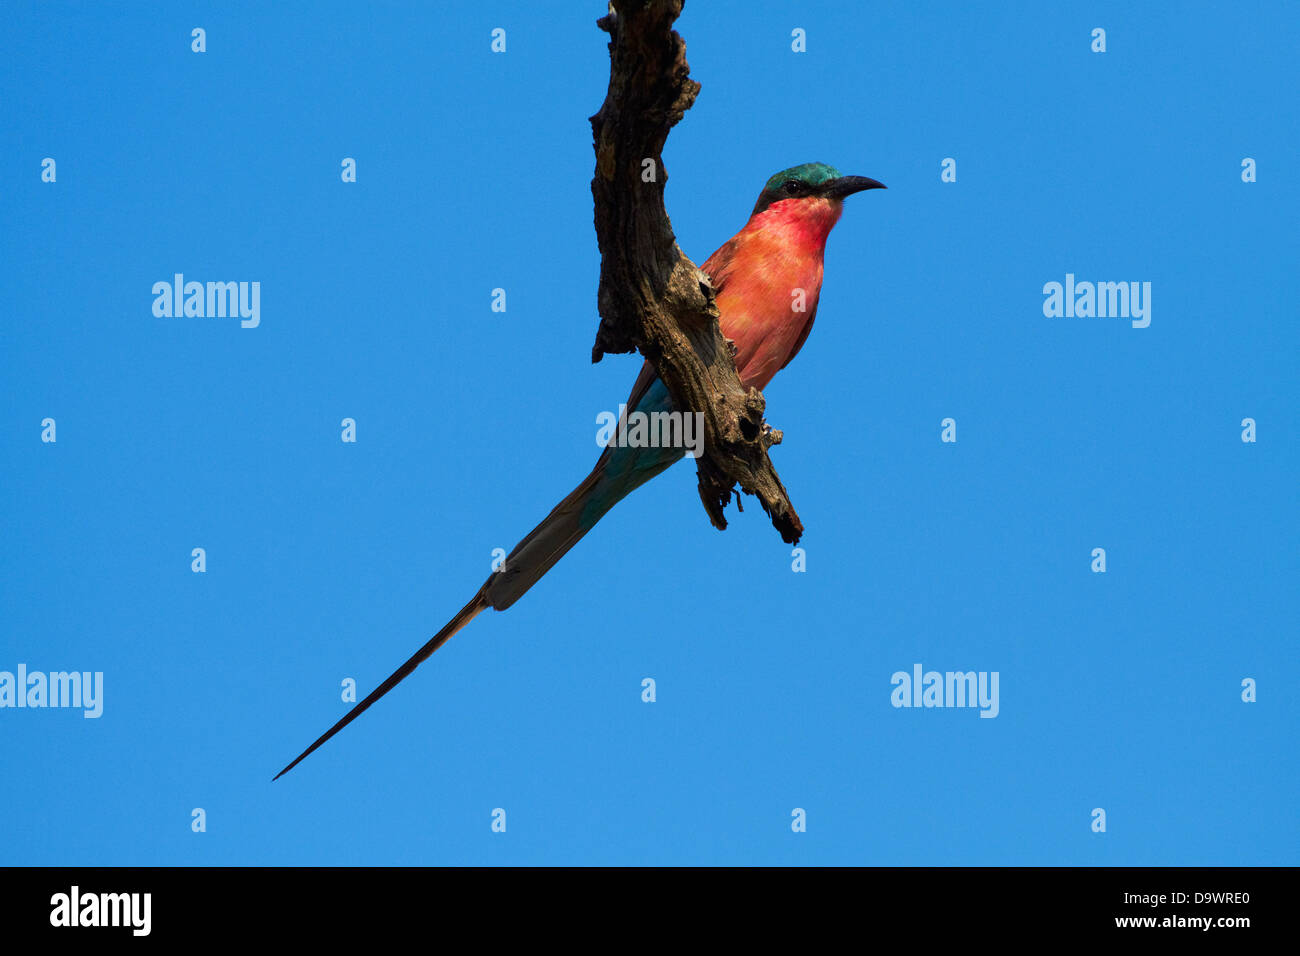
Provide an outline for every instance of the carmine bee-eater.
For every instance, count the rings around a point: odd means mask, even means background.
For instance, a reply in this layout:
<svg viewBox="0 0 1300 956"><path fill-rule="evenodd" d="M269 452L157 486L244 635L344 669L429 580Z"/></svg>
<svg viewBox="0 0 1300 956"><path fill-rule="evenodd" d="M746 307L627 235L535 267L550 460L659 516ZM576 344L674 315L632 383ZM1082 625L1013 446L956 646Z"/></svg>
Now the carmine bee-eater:
<svg viewBox="0 0 1300 956"><path fill-rule="evenodd" d="M844 198L854 193L884 186L872 178L843 175L823 163L808 163L780 171L767 181L744 228L714 253L702 266L715 288L722 334L737 344L735 360L741 384L761 389L797 355L813 326L823 274L823 254L828 235L840 217ZM470 601L448 624L394 673L277 775L282 776L378 700L484 609L508 609L567 552L621 499L683 457L682 447L635 447L614 441L605 448L591 473L508 555L503 566L493 573ZM673 411L670 395L647 360L632 389L626 408L647 414ZM803 310L796 309L797 289L804 289Z"/></svg>

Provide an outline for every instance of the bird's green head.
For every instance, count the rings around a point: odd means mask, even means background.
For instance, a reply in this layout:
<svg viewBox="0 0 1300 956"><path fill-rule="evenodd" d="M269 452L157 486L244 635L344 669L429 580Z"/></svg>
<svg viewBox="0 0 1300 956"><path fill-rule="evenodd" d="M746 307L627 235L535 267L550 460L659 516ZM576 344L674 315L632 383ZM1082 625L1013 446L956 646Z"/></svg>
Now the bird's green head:
<svg viewBox="0 0 1300 956"><path fill-rule="evenodd" d="M767 181L751 215L755 215L776 203L788 200L826 199L838 202L852 193L874 188L885 188L883 184L873 179L859 176L844 176L835 168L823 163L806 163L777 172Z"/></svg>

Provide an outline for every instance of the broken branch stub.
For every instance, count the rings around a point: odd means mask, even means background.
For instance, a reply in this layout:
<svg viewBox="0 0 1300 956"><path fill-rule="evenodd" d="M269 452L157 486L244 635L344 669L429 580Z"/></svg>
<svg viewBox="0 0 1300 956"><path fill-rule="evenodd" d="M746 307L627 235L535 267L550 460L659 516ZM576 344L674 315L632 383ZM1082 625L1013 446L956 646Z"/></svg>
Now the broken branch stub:
<svg viewBox="0 0 1300 956"><path fill-rule="evenodd" d="M682 9L682 0L619 0L597 25L610 35L611 72L607 95L599 112L591 118L597 167L592 183L597 238L602 260L597 301L601 318L591 359L598 361L606 354L640 351L653 364L678 409L704 413L705 448L697 463L700 496L715 528L726 528L724 510L736 486L757 498L786 543L797 543L804 529L766 452L782 438L763 422L764 400L760 391L742 386L734 362L735 346L721 334L713 290L705 276L678 248L662 197L667 176L660 156L669 131L692 105L701 86L690 78L683 39L671 28Z"/></svg>

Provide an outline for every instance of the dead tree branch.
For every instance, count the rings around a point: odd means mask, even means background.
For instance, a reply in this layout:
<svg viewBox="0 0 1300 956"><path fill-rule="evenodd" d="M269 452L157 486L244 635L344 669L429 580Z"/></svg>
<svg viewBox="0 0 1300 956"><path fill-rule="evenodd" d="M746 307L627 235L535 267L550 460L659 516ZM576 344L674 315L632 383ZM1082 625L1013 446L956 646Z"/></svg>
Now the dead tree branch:
<svg viewBox="0 0 1300 956"><path fill-rule="evenodd" d="M600 111L591 118L597 167L592 183L597 238L602 258L598 303L601 319L591 357L597 362L606 354L640 351L653 364L679 410L704 412L705 446L697 465L700 496L715 528L726 528L724 512L735 486L757 497L785 542L797 543L803 527L767 454L769 447L781 441L781 432L768 429L763 419L765 401L760 391L742 387L734 362L735 346L721 334L713 290L704 275L677 246L663 198L667 175L660 156L669 131L692 105L701 86L690 78L683 39L670 28L681 12L683 0L617 0L597 25L610 35L611 71L608 92ZM655 172L652 181L643 181L646 168Z"/></svg>

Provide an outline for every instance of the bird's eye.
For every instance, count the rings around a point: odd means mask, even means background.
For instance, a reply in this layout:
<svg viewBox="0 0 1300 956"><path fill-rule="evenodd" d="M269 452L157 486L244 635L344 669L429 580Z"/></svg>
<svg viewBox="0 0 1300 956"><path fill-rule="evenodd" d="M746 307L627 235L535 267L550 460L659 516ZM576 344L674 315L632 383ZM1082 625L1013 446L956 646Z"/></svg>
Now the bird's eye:
<svg viewBox="0 0 1300 956"><path fill-rule="evenodd" d="M782 190L786 193L792 195L797 195L803 190L803 184L799 181L793 179L785 181L782 185Z"/></svg>

